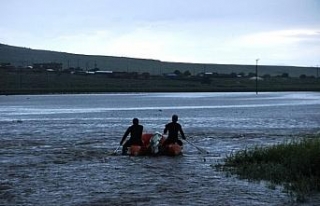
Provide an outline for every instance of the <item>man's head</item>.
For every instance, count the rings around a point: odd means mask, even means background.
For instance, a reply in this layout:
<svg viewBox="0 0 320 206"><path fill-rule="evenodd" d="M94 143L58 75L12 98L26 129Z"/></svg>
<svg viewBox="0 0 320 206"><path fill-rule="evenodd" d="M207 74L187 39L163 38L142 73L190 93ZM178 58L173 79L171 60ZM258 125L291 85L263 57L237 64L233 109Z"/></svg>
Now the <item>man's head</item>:
<svg viewBox="0 0 320 206"><path fill-rule="evenodd" d="M177 122L178 121L178 117L175 113L172 117L172 122Z"/></svg>
<svg viewBox="0 0 320 206"><path fill-rule="evenodd" d="M134 125L138 125L139 123L139 122L138 118L134 118L132 121Z"/></svg>

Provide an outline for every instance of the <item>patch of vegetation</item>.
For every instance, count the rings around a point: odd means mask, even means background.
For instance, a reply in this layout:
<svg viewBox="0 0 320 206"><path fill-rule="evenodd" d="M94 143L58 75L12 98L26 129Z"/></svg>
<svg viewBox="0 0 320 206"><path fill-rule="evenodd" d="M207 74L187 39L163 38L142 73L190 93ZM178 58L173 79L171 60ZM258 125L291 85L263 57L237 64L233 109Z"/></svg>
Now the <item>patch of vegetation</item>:
<svg viewBox="0 0 320 206"><path fill-rule="evenodd" d="M112 77L105 75L93 74L75 74L60 72L37 72L29 70L10 70L0 69L0 95L7 94L30 94L65 93L88 93L111 92L241 92L256 91L256 83L247 77L213 77L186 76L171 78L163 76L151 75L147 77L140 76L136 77ZM269 91L320 91L320 78L307 79L274 77L268 78L263 81L259 81L258 88L258 92Z"/></svg>
<svg viewBox="0 0 320 206"><path fill-rule="evenodd" d="M233 175L237 175L241 178L257 181L264 180L270 181L273 184L282 185L288 193L295 196L297 201L305 201L308 195L320 191L320 135L316 135L311 137L306 137L301 140L296 140L286 143L279 144L267 147L256 147L248 149L249 148L232 153L225 158L224 164L220 164L215 166L216 169L221 170Z"/></svg>

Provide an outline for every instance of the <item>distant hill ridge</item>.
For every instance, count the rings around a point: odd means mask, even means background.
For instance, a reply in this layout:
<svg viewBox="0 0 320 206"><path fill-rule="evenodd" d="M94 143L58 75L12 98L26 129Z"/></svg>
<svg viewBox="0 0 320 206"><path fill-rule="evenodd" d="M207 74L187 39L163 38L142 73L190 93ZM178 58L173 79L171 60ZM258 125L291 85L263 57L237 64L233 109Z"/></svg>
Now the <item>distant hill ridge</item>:
<svg viewBox="0 0 320 206"><path fill-rule="evenodd" d="M29 48L6 45L0 43L0 63L10 63L15 66L28 66L34 63L46 63L53 62L62 63L64 69L71 67L79 67L85 70L91 69L96 67L101 70L112 71L139 72L139 73L148 72L151 74L157 75L165 73L171 73L177 70L183 72L188 70L194 75L203 72L214 72L226 74L235 73L239 74L240 73L255 73L255 65L244 65L222 64L212 64L190 63L166 62L158 60L108 56L74 54L70 53L44 50L38 50ZM310 76L317 76L317 69L313 67L280 66L271 66L259 65L259 75L269 74L272 76L280 75L286 73L293 77L297 77L303 74Z"/></svg>

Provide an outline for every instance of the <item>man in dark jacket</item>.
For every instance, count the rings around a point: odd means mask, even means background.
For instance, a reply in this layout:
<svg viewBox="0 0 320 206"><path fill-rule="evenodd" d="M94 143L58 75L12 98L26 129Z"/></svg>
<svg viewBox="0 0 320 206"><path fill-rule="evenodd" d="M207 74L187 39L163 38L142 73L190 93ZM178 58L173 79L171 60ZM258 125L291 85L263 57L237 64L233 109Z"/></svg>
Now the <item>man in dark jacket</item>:
<svg viewBox="0 0 320 206"><path fill-rule="evenodd" d="M133 125L132 125L129 127L128 128L124 134L120 143L123 147L122 150L122 154L127 154L128 147L129 147L132 145L141 145L142 147L142 141L141 139L143 130L143 126L141 125L139 125L139 120L136 118L134 118L133 121ZM130 133L130 139L124 143L124 142L126 138Z"/></svg>
<svg viewBox="0 0 320 206"><path fill-rule="evenodd" d="M177 143L181 146L183 145L182 141L178 139L178 133L180 132L182 139L186 139L184 133L180 124L176 122L178 121L178 115L173 115L172 118L172 122L169 123L165 125L165 128L163 134L165 134L168 132L169 132L168 136L164 143L163 142L163 146L165 146L172 143Z"/></svg>

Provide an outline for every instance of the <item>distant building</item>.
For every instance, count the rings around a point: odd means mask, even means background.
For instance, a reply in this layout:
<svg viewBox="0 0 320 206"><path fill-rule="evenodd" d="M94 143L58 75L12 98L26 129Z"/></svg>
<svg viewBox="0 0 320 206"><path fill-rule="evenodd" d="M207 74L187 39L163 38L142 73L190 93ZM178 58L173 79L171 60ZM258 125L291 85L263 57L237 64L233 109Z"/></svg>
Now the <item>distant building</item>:
<svg viewBox="0 0 320 206"><path fill-rule="evenodd" d="M110 75L114 72L112 71L95 71L95 74L101 74Z"/></svg>
<svg viewBox="0 0 320 206"><path fill-rule="evenodd" d="M265 80L263 78L259 77L252 77L248 79L252 80L256 80L260 81Z"/></svg>
<svg viewBox="0 0 320 206"><path fill-rule="evenodd" d="M178 77L178 75L174 73L164 73L163 75L168 78L174 78Z"/></svg>
<svg viewBox="0 0 320 206"><path fill-rule="evenodd" d="M37 63L33 64L33 70L40 71L62 71L62 63L56 63L52 62L54 63Z"/></svg>
<svg viewBox="0 0 320 206"><path fill-rule="evenodd" d="M14 69L15 67L9 63L0 63L0 69Z"/></svg>

